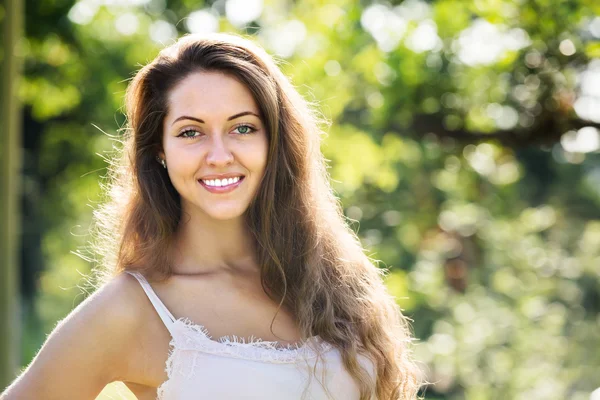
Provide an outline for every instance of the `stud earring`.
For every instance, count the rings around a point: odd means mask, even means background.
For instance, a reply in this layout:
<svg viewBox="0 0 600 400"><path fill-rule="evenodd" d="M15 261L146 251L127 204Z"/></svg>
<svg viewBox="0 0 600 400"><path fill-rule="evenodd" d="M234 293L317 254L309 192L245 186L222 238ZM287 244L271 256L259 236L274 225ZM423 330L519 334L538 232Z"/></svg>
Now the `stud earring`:
<svg viewBox="0 0 600 400"><path fill-rule="evenodd" d="M166 160L163 159L158 156L157 155L156 159L158 162L162 164L163 168L167 168L166 164Z"/></svg>

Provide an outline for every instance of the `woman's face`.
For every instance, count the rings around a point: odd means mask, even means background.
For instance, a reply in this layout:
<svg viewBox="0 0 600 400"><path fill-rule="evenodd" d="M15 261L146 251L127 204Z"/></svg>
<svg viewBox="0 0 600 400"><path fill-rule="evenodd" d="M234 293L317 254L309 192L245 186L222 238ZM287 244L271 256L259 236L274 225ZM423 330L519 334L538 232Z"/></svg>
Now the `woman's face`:
<svg viewBox="0 0 600 400"><path fill-rule="evenodd" d="M173 185L180 195L183 210L194 213L199 211L214 219L224 220L239 217L244 214L255 195L263 177L267 160L268 138L257 106L249 90L235 78L218 72L198 72L189 75L172 89L168 97L169 109L163 123L163 151L158 155L166 161L168 174Z"/></svg>

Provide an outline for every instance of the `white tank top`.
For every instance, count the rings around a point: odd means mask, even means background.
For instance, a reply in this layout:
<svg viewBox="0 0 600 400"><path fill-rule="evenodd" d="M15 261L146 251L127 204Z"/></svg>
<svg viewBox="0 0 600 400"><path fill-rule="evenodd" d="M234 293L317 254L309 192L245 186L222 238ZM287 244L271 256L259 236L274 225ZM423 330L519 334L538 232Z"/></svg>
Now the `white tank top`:
<svg viewBox="0 0 600 400"><path fill-rule="evenodd" d="M316 335L302 344L283 347L278 342L252 338L248 341L234 336L224 336L215 341L203 326L193 323L188 318L175 318L158 297L144 276L139 273L127 271L138 280L158 314L171 334L170 349L165 369L168 378L157 390L157 400L219 400L223 399L322 400L359 400L358 386L343 366L340 351ZM359 362L374 376L373 364L363 355L359 355Z"/></svg>

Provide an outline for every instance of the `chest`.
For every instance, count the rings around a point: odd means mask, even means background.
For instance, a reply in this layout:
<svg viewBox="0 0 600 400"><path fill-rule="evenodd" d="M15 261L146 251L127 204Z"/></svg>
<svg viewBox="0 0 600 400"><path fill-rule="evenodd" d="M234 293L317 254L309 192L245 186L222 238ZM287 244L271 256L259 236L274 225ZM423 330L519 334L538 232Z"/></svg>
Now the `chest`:
<svg viewBox="0 0 600 400"><path fill-rule="evenodd" d="M279 342L283 344L292 343L300 340L300 333L295 319L292 312L269 298L258 281L248 280L215 279L190 280L176 281L170 285L161 285L156 288L157 294L166 302L169 309L176 318L184 317L195 323L202 325L208 332L213 339L233 335L242 338L254 336L266 340Z"/></svg>
<svg viewBox="0 0 600 400"><path fill-rule="evenodd" d="M214 341L226 336L248 339L252 337L284 344L297 343L300 339L300 333L292 314L282 308L277 312L278 306L256 285L233 286L222 283L201 281L153 285L156 293L175 318L185 318L194 323L202 326ZM156 398L156 389L169 379L165 369L170 350L171 335L149 301L141 312L144 329L140 332L139 341L132 351L127 385L139 399Z"/></svg>

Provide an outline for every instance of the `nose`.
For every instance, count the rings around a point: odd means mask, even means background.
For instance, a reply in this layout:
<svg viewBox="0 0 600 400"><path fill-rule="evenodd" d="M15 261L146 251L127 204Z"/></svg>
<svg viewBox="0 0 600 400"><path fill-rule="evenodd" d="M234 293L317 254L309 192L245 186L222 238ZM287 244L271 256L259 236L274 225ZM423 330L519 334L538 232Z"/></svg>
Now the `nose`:
<svg viewBox="0 0 600 400"><path fill-rule="evenodd" d="M233 162L234 158L232 153L220 135L216 135L211 141L206 158L207 163L212 166L218 167L230 165Z"/></svg>

